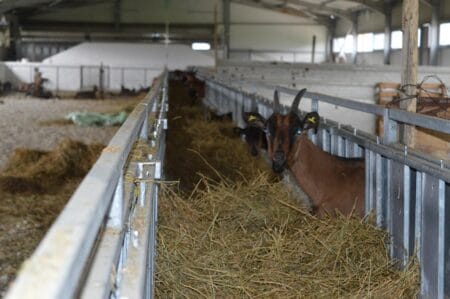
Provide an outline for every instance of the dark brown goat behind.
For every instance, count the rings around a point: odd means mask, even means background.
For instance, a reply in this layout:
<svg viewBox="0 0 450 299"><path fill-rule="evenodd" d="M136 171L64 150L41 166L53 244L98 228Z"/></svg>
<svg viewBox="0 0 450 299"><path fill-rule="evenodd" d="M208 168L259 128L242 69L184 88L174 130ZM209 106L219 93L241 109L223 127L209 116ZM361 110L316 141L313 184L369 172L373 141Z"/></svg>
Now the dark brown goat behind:
<svg viewBox="0 0 450 299"><path fill-rule="evenodd" d="M307 89L303 89L297 95L292 104L290 112L286 115L279 113L279 103L278 92L275 90L273 113L268 120L261 124L260 128L266 131L268 146L268 153L271 160L273 171L280 173L286 166L291 170L299 185L311 199L313 212L320 216L327 214L333 214L337 211L348 216L353 212L361 217L364 216L365 165L363 159L348 159L334 156L321 150L310 141L306 134L309 129L317 130L319 123L319 115L315 112L308 113L302 120L298 115L298 106L302 97Z"/></svg>

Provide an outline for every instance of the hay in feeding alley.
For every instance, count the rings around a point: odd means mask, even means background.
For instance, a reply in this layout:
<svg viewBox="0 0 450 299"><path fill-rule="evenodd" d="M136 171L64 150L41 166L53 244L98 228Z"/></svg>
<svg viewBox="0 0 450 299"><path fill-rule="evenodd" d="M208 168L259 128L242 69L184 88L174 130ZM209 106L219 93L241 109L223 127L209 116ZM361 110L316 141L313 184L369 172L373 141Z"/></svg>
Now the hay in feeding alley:
<svg viewBox="0 0 450 299"><path fill-rule="evenodd" d="M85 175L99 156L103 147L102 145L88 145L74 140L64 140L51 152L23 149L17 149L10 158L5 168L0 175L0 298L4 295L8 285L14 278L22 262L31 255L50 226L59 214Z"/></svg>
<svg viewBox="0 0 450 299"><path fill-rule="evenodd" d="M195 125L203 122L194 111L195 107L184 107L192 118L183 115L168 124L170 129L176 127L175 121L182 121L183 140L172 141L170 135L177 136L176 132L168 133L168 146L176 144L178 149L195 148L197 153L191 157L202 156L196 163L190 162L189 169L178 170L170 175L179 174L181 182L188 176L194 187L180 190L173 186L165 186L159 204L158 249L157 255L156 296L160 298L318 298L412 298L418 291L418 267L416 263L409 265L405 271L398 271L387 255L385 244L388 235L365 221L355 218L347 219L343 217L318 219L310 215L297 201L283 184L274 179L271 173L245 151L240 140L225 137L229 124L214 123L206 129L204 125ZM165 160L180 167L188 165L186 161ZM182 159L181 155L172 152L172 158ZM171 93L175 89L181 86L171 86Z"/></svg>

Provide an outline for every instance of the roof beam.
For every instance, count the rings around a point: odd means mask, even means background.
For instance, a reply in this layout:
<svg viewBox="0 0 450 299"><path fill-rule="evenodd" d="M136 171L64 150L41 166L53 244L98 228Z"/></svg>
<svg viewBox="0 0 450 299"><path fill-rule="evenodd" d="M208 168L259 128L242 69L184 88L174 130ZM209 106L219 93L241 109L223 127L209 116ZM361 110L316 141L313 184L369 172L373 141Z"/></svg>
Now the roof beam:
<svg viewBox="0 0 450 299"><path fill-rule="evenodd" d="M301 0L286 0L289 4L300 5L305 7L310 11L317 14L324 14L324 13L338 16L351 22L352 20L352 15L344 10L332 8L318 4L313 4L309 2Z"/></svg>
<svg viewBox="0 0 450 299"><path fill-rule="evenodd" d="M18 8L23 8L32 7L40 5L45 5L50 4L56 0L4 0L0 2L0 13L4 13Z"/></svg>
<svg viewBox="0 0 450 299"><path fill-rule="evenodd" d="M269 10L289 15L303 18L312 19L318 23L322 25L328 25L327 19L320 16L299 10L283 5L283 3L290 3L292 0L283 0L281 5L275 5L262 2L264 1L246 0L231 0L231 2L257 8Z"/></svg>
<svg viewBox="0 0 450 299"><path fill-rule="evenodd" d="M373 11L383 14L384 14L384 1L365 0L347 0L350 2L357 3L362 5Z"/></svg>

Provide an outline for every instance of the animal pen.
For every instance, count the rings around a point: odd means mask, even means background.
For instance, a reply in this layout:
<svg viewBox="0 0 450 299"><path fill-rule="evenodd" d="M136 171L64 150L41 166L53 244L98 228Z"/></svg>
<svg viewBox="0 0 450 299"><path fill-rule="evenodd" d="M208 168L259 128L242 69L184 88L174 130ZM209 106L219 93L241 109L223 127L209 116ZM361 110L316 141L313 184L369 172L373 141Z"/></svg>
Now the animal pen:
<svg viewBox="0 0 450 299"><path fill-rule="evenodd" d="M164 176L168 100L168 71L161 75L144 100L132 113L102 154L71 199L33 255L25 264L7 296L8 299L33 297L34 293L46 298L152 298L155 293L155 276L156 235L158 218L159 182ZM343 157L364 157L366 166L365 185L365 201L366 213L373 213L375 223L390 233L389 251L391 258L400 261L400 266L406 266L412 257L417 256L420 263L420 296L424 298L445 298L450 296L450 221L448 200L450 192L450 166L447 161L439 160L416 152L398 144L398 127L407 124L450 134L450 122L436 118L317 93L308 92L305 97L311 99L311 110L319 112L319 102L384 117L384 138L323 118L317 134L310 133L309 138L325 151ZM261 94L278 89L281 93L295 95L298 90L253 80L230 78L217 79L214 73L202 70L196 74L206 85L204 104L219 114L232 113L233 121L242 126L242 111L257 111L266 118L272 113L271 100Z"/></svg>

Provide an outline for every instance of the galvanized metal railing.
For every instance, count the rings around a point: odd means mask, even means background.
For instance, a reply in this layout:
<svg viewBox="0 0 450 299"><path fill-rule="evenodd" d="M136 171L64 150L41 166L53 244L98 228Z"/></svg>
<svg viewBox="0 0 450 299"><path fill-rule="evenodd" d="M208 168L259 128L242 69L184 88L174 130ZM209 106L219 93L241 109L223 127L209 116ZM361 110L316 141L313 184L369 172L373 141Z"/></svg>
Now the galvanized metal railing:
<svg viewBox="0 0 450 299"><path fill-rule="evenodd" d="M344 157L364 157L366 162L365 189L365 201L366 213L374 212L376 224L389 232L392 237L389 246L390 256L405 266L412 256L417 256L421 267L421 287L420 294L422 298L450 298L450 167L448 161L438 160L410 149L398 143L398 124L414 125L450 135L450 121L395 109L390 109L375 105L330 96L317 93L307 92L304 97L311 99L311 111L318 111L319 101L383 117L384 121L384 138L363 132L355 128L323 118L317 134L309 134L311 140L325 151ZM272 113L271 100L244 90L242 86L251 86L251 90L277 88L280 92L295 95L299 90L243 80L218 81L210 74L198 72L198 77L206 81L205 104L220 114L232 113L234 122L244 127L242 116L242 107L247 111L257 111L266 118Z"/></svg>
<svg viewBox="0 0 450 299"><path fill-rule="evenodd" d="M168 75L166 70L142 102L137 106L102 153L100 157L78 188L29 260L25 262L17 278L7 294L6 299L27 298L152 298L154 290L153 283L156 239L158 188L157 182L162 176L162 165L165 149L165 130L167 126L166 116L168 96ZM133 145L139 139L148 145L152 152L144 161L128 160ZM125 173L131 174L131 179L125 179Z"/></svg>

